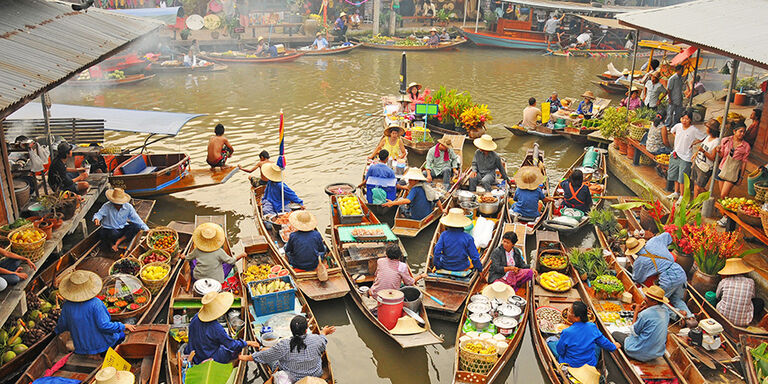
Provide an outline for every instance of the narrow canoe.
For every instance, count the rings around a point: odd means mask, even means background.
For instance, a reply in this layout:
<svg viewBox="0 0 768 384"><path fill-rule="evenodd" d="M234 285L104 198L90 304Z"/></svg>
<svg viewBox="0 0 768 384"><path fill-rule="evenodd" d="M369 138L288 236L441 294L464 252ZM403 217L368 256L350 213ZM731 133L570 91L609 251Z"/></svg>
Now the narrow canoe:
<svg viewBox="0 0 768 384"><path fill-rule="evenodd" d="M369 209L382 220L387 221L391 220L397 210L397 206L385 207L378 204L368 204ZM360 186L359 191L361 198L367 201L367 188L365 183L361 183ZM366 177L368 170L373 161L367 159L367 163L363 170L362 179L364 181ZM402 139L408 151L413 151L413 148L408 146L406 139L403 137ZM404 197L404 190L397 190L397 197ZM407 155L404 159L406 163L405 165L407 170ZM382 124L387 124L384 120Z"/></svg>
<svg viewBox="0 0 768 384"><path fill-rule="evenodd" d="M350 294L357 305L369 321L397 343L403 348L409 348L441 343L443 339L436 335L432 329L424 305L422 305L418 314L424 321L423 332L410 335L393 335L388 328L380 322L372 310L376 308L377 301L360 292L361 287L371 287L375 279L375 269L377 258L386 257L385 248L390 241L345 241L340 236L340 230L345 227L354 227L362 225L374 225L381 224L377 218L367 208L364 202L358 198L364 215L360 224L342 224L336 195L330 197L332 224L332 239L333 249L337 256L341 260L344 274L352 288ZM398 238L390 242L395 242L407 260L407 252ZM352 275L361 275L356 280Z"/></svg>
<svg viewBox="0 0 768 384"><path fill-rule="evenodd" d="M404 51L442 51L454 49L468 40L464 39L456 39L456 40L444 42L440 42L437 47L423 45L419 46L406 46L390 44L379 44L366 42L362 42L362 46L366 48L385 50Z"/></svg>
<svg viewBox="0 0 768 384"><path fill-rule="evenodd" d="M483 126L477 129L472 130L466 134L461 133L451 129L446 128L436 124L432 121L428 121L427 126L431 133L439 135L461 135L466 137L464 138L474 139L480 137L487 132L487 128Z"/></svg>
<svg viewBox="0 0 768 384"><path fill-rule="evenodd" d="M274 228L268 229L261 207L261 196L264 188L257 188L251 187L251 204L254 211L254 218L262 233L264 233L268 241L278 254L284 268L288 269L299 288L305 296L315 301L320 301L343 297L349 292L350 288L342 272L339 261L334 253L330 251L330 246L324 238L325 245L328 251L324 258L327 266L328 280L322 283L318 278L316 271L297 272L290 264L287 258L283 253L279 251L285 244L278 230Z"/></svg>
<svg viewBox="0 0 768 384"><path fill-rule="evenodd" d="M200 57L206 60L218 63L247 64L278 63L294 61L306 53L293 50L294 51L286 51L285 54L274 57L259 57L253 58L233 56L216 55L212 53L201 54Z"/></svg>
<svg viewBox="0 0 768 384"><path fill-rule="evenodd" d="M544 152L539 150L538 149L538 144L534 144L534 149L528 149L526 156L521 164L521 168L525 166L537 166L542 172L544 176L544 188L543 192L546 198L550 196L549 185L549 180L544 160ZM525 218L517 217L512 221L531 225L526 225L526 235L533 235L552 209L552 202L545 203L540 215L532 221ZM510 191L510 198L514 197L514 191Z"/></svg>
<svg viewBox="0 0 768 384"><path fill-rule="evenodd" d="M509 126L505 125L504 127L509 131L515 135L520 136L531 135L540 137L545 138L557 138L561 136L557 131L550 129L542 125L538 125L536 129L527 129L523 127L519 124L514 126Z"/></svg>
<svg viewBox="0 0 768 384"><path fill-rule="evenodd" d="M493 383L508 363L515 359L525 334L526 327L529 320L529 312L527 306L523 311L514 334L511 338L507 338L508 347L485 375L460 370L460 352L458 344L456 347L454 366L454 383ZM528 256L525 245L526 241L526 226L516 223L504 223L502 233L515 232L518 237L518 241L515 247L521 251L524 260L527 260ZM487 280L489 272L489 268L485 268L478 282L467 297L471 297L476 294L480 294L485 287L489 284ZM531 282L524 287L517 289L516 294L521 297L525 298L527 303L531 303ZM464 335L463 327L469 315L465 305L457 331L456 340ZM499 240L490 248L492 249L498 246Z"/></svg>
<svg viewBox="0 0 768 384"><path fill-rule="evenodd" d="M64 84L68 86L83 87L103 87L125 85L135 84L155 77L154 73L150 75L139 74L126 76L124 79L102 79L80 80L70 80Z"/></svg>
<svg viewBox="0 0 768 384"><path fill-rule="evenodd" d="M342 46L336 46L326 49L321 50L313 49L309 47L303 47L298 49L298 51L304 53L305 56L321 56L341 54L348 53L353 50L360 47L362 45L359 43L353 43L352 45Z"/></svg>
<svg viewBox="0 0 768 384"><path fill-rule="evenodd" d="M184 66L183 64L177 65L161 65L158 63L153 63L150 67L150 71L157 73L197 73L218 72L227 70L228 66L223 64L219 64L209 63L208 65L200 66Z"/></svg>
<svg viewBox="0 0 768 384"><path fill-rule="evenodd" d="M598 86L606 92L610 94L614 94L623 95L627 92L628 88L625 84L618 84L612 81L592 81L592 83Z"/></svg>

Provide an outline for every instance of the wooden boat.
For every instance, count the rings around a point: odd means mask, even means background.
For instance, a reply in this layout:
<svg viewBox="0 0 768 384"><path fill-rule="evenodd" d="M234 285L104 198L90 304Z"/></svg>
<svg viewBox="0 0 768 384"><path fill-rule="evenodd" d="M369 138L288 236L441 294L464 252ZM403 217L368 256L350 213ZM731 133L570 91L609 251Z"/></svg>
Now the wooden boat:
<svg viewBox="0 0 768 384"><path fill-rule="evenodd" d="M138 383L159 384L162 356L162 352L168 335L169 325L154 324L136 326L136 331L127 333L126 340L116 347L115 351L131 365L131 371L136 377ZM16 384L30 384L35 380L44 376L47 370L52 368L59 361L66 359L64 365L58 368L52 376L79 380L83 383L89 384L94 382L95 375L102 366L103 357L96 355L82 355L71 353L67 348L65 342L59 338L55 338L30 365L18 380Z"/></svg>
<svg viewBox="0 0 768 384"><path fill-rule="evenodd" d="M307 47L303 47L298 49L299 52L303 52L305 56L321 56L341 54L348 53L353 50L360 47L362 45L359 43L353 43L350 45L343 45L333 46L329 48L320 50Z"/></svg>
<svg viewBox="0 0 768 384"><path fill-rule="evenodd" d="M544 176L543 186L545 187L543 191L546 198L550 196L549 185L549 180L544 160L544 152L538 150L538 144L534 144L534 149L529 149L521 165L521 168L525 166L537 166L542 172ZM526 226L526 235L533 235L548 215L552 208L552 202L544 203L544 207L538 217L532 220L528 220L529 218L516 217L512 222L519 222ZM510 204L513 204L513 199L515 191L510 191Z"/></svg>
<svg viewBox="0 0 768 384"><path fill-rule="evenodd" d="M181 62L177 60L170 60L162 62L150 64L149 70L155 73L191 73L214 72L218 72L227 70L228 66L223 64L216 64L212 62L199 66L186 66Z"/></svg>
<svg viewBox="0 0 768 384"><path fill-rule="evenodd" d="M613 81L592 81L592 83L598 86L606 92L610 94L625 95L628 89L628 86L620 83L616 83Z"/></svg>
<svg viewBox="0 0 768 384"><path fill-rule="evenodd" d="M287 257L277 250L284 246L287 239L283 239L279 230L273 226L269 230L261 208L261 191L257 188L251 187L251 202L254 212L254 218L262 233L264 233L268 241L278 255L284 268L288 269L292 277L304 295L315 301L320 301L343 297L349 292L350 288L344 276L337 256L330 250L331 248L325 239L324 240L326 247L329 251L324 257L327 267L328 280L324 282L319 281L316 271L299 272L295 271L288 261Z"/></svg>
<svg viewBox="0 0 768 384"><path fill-rule="evenodd" d="M388 243L396 242L402 253L407 259L407 253L401 242L391 232L386 224L381 224L377 218L367 208L364 202L359 201L363 212L361 223L343 225L340 211L337 202L337 195L330 196L332 224L332 243L334 252L341 261L344 274L352 288L349 294L369 321L396 342L403 348L409 348L441 343L443 339L435 334L431 327L425 306L422 305L418 314L424 322L423 326L424 332L408 335L393 335L389 329L380 322L372 310L376 308L376 300L362 294L359 288L372 286L375 276L376 261L381 257L386 257L385 250ZM385 233L386 240L358 240L349 234L349 229L362 226L377 226ZM352 275L361 275L361 278L355 279ZM342 231L346 232L342 238Z"/></svg>
<svg viewBox="0 0 768 384"><path fill-rule="evenodd" d="M513 337L508 340L508 346L497 362L493 366L485 375L478 374L460 370L460 354L458 344L456 347L454 366L454 383L493 383L505 367L510 361L515 359L525 334L526 327L529 320L529 312L527 308L522 312L518 326ZM527 259L528 255L526 251L526 227L521 224L504 223L502 233L515 232L518 237L518 241L514 246L521 251L524 259ZM469 297L480 293L488 284L487 280L490 268L486 268L481 275L479 280L470 293ZM516 294L524 298L527 303L531 303L532 285L530 284L517 290ZM467 308L465 307L457 330L456 341L464 334L463 327L469 315ZM492 249L498 246L498 242L493 245Z"/></svg>
<svg viewBox="0 0 768 384"><path fill-rule="evenodd" d="M624 57L629 56L630 51L625 49L587 49L565 48L564 49L554 50L549 49L544 55L567 57Z"/></svg>
<svg viewBox="0 0 768 384"><path fill-rule="evenodd" d="M425 306L435 317L452 321L457 321L462 314L460 309L481 279L481 273L472 272L468 277L456 277L435 273L435 267L433 263L434 249L441 235L447 228L441 223L439 223L432 238L428 252L425 271L429 274L424 280L425 292L443 302L443 306L428 297L424 302ZM489 260L494 244L498 244L507 212L507 197L502 195L497 214L489 219L494 220L494 227L490 241L487 247L479 250L481 262L486 270L489 265ZM460 207L458 198L451 198L446 204L445 215L452 208Z"/></svg>
<svg viewBox="0 0 768 384"><path fill-rule="evenodd" d="M692 287L689 284L687 291L689 295L693 297L699 302L706 313L712 318L723 326L725 334L733 341L739 340L740 336L761 336L768 337L768 330L761 327L759 323L762 319L762 317L755 318L750 326L746 327L737 326L720 313L715 306L710 303L704 298L702 294Z"/></svg>
<svg viewBox="0 0 768 384"><path fill-rule="evenodd" d="M108 162L108 166L112 172L109 177L110 184L114 187L123 188L128 193L135 197L140 197L174 193L204 187L222 184L229 180L237 171L237 167L219 168L212 170L206 168L192 169L190 165L190 159L188 155L181 153L155 154L142 153L135 155L116 155Z"/></svg>
<svg viewBox="0 0 768 384"><path fill-rule="evenodd" d="M417 236L422 230L426 228L439 219L442 212L440 205L436 203L432 211L427 216L420 220L406 218L399 205L395 214L395 216L392 231L395 235L410 238ZM458 182L452 186L445 196L439 199L440 203L446 206L452 198L451 194L456 187L460 183L462 179L466 178L467 172L463 172L459 177L459 182Z"/></svg>
<svg viewBox="0 0 768 384"><path fill-rule="evenodd" d="M605 193L608 178L606 149L597 149L599 156L597 167L591 175L584 173L584 183L593 190L592 195L593 201L592 210L599 209L603 201L602 197ZM545 228L559 232L563 234L569 234L578 231L589 223L589 212L585 212L583 217L576 226L570 226L554 221L557 215L554 207L549 212L547 219L542 223ZM582 154L571 166L561 180L566 180L574 170L579 169L584 170L582 163L586 154ZM562 199L563 193L558 184L554 192L555 199ZM566 208L563 203L561 208Z"/></svg>
<svg viewBox="0 0 768 384"><path fill-rule="evenodd" d="M768 337L764 336L750 335L740 335L739 339L740 349L743 360L745 379L748 384L761 384L756 371L755 363L755 359L752 355L751 351L759 346L763 343L768 343Z"/></svg>
<svg viewBox="0 0 768 384"><path fill-rule="evenodd" d="M134 53L112 56L99 63L98 66L103 73L112 72L119 70L123 72L126 76L144 73L149 68L150 62Z"/></svg>
<svg viewBox="0 0 768 384"><path fill-rule="evenodd" d="M206 60L218 63L249 64L272 63L288 62L293 61L304 55L304 52L293 50L288 50L283 54L274 57L246 57L251 54L244 53L241 55L228 55L217 52L201 53L200 57Z"/></svg>
<svg viewBox="0 0 768 384"><path fill-rule="evenodd" d="M526 31L517 31L518 36L510 35L508 36L504 33L498 33L494 31L477 31L471 26L460 29L461 34L476 45L500 48L534 50L541 50L546 49L547 45L543 32L532 31L530 28ZM503 29L503 23L496 24Z"/></svg>
<svg viewBox="0 0 768 384"><path fill-rule="evenodd" d="M175 280L168 307L167 324L174 324L174 315L186 316L187 324L202 306L201 301L202 297L194 293L193 279L189 262L184 262ZM170 384L183 384L181 362L185 361L186 357L181 349L182 344L173 337L167 337L166 354L167 379ZM227 327L231 337L248 340L248 314L247 295L241 283L239 294L235 294L235 300L231 307L240 311L240 317L244 322L244 326L236 331L229 322L229 317L226 315ZM195 216L195 227L206 222L213 222L226 228L226 216ZM243 382L247 365L236 359L232 362L234 369L235 384ZM228 255L232 256L232 251L228 238L222 248ZM192 245L190 252L195 249ZM242 351L246 353L247 347Z"/></svg>
<svg viewBox="0 0 768 384"><path fill-rule="evenodd" d="M539 124L533 129L529 129L522 127L522 120L517 125L513 126L509 126L505 125L504 127L509 131L515 135L520 136L531 135L546 138L558 138L563 137L559 134L559 130L550 129L545 125Z"/></svg>
<svg viewBox="0 0 768 384"><path fill-rule="evenodd" d="M363 47L368 48L384 50L405 51L441 51L452 50L465 43L468 40L461 38L455 40L440 42L438 46L433 46L421 45L417 46L390 44L380 44L369 42L363 42L361 43Z"/></svg>
<svg viewBox="0 0 768 384"><path fill-rule="evenodd" d="M487 132L487 128L484 126L470 131L465 133L461 132L438 125L432 120L427 121L427 127L431 133L438 135L462 135L470 139L475 139L480 137Z"/></svg>
<svg viewBox="0 0 768 384"><path fill-rule="evenodd" d="M129 75L122 79L101 79L79 80L75 79L67 82L64 84L68 86L85 87L104 87L134 84L148 80L156 76L154 74L148 75L141 74Z"/></svg>

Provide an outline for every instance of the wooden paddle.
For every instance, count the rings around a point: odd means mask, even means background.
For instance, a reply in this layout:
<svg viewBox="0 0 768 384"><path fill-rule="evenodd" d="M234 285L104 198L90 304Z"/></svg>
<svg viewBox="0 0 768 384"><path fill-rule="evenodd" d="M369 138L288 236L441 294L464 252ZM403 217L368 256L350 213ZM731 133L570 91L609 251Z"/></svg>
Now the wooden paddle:
<svg viewBox="0 0 768 384"><path fill-rule="evenodd" d="M423 288L416 286L417 290L418 289L428 297L441 306L445 306L445 303L438 299L432 295L426 292Z"/></svg>

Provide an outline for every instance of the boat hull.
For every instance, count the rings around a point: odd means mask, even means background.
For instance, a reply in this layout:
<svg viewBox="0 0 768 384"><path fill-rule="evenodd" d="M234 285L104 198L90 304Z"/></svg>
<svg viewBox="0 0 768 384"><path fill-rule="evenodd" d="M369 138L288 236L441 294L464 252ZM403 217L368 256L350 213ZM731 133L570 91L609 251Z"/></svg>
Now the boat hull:
<svg viewBox="0 0 768 384"><path fill-rule="evenodd" d="M430 52L450 50L455 48L464 43L468 40L462 40L460 41L455 41L440 43L437 47L423 46L404 46L392 45L369 43L361 43L363 47L373 49L387 50L400 51L419 51Z"/></svg>
<svg viewBox="0 0 768 384"><path fill-rule="evenodd" d="M355 49L360 47L362 45L358 43L359 44L355 44L348 46L344 46L332 48L324 50L320 50L302 49L298 50L306 56L325 56L332 55L345 54L350 52Z"/></svg>
<svg viewBox="0 0 768 384"><path fill-rule="evenodd" d="M462 34L469 40L479 46L486 46L500 48L527 50L542 50L547 48L546 41L518 38L513 38L485 32L475 32L466 28L461 30Z"/></svg>

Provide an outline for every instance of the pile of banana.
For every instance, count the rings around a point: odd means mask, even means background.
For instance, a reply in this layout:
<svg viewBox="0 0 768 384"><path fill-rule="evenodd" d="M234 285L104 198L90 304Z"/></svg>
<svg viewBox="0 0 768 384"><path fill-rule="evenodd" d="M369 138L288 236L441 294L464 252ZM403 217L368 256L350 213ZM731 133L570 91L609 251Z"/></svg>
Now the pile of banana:
<svg viewBox="0 0 768 384"><path fill-rule="evenodd" d="M540 285L546 289L553 291L562 292L566 291L570 289L572 285L571 279L567 276L561 273L554 271L543 273L540 276Z"/></svg>

